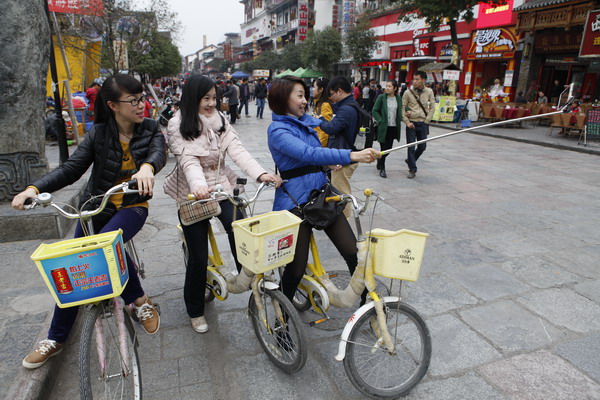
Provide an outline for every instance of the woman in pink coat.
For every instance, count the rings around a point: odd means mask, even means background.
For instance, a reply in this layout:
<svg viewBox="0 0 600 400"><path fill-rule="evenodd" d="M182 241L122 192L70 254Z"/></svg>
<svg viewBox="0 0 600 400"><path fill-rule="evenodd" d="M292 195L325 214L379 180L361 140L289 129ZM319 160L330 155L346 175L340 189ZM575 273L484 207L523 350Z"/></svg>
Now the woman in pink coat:
<svg viewBox="0 0 600 400"><path fill-rule="evenodd" d="M215 82L205 76L196 75L188 78L183 88L180 109L168 123L168 146L177 159L177 167L165 180L165 191L179 203L187 200L187 194L192 193L199 199L208 199L216 184L221 185L226 192L232 193L236 183L237 175L224 163L226 156L230 157L251 179L261 182L274 182L278 186L282 183L279 177L269 173L257 163L243 146L236 133L220 112L216 110L217 99ZM208 228L210 223L207 219L188 226L182 226L189 251L184 288L184 299L193 329L200 333L206 332L208 327L204 314L204 301L208 256ZM228 236L231 249L235 260L236 254L231 224L234 219L234 207L228 200L220 201L221 213L218 217L222 223ZM238 273L242 266L236 261ZM242 217L238 210L237 219Z"/></svg>

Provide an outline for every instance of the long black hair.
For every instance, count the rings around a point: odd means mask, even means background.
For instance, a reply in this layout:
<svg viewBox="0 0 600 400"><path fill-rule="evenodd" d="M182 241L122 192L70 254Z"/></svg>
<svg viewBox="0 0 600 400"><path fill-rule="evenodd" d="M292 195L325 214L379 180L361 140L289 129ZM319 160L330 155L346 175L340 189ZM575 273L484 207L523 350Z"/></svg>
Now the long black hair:
<svg viewBox="0 0 600 400"><path fill-rule="evenodd" d="M114 113L110 108L107 103L109 101L117 102L124 93L135 95L143 93L143 86L139 81L130 75L119 74L107 78L104 82L97 96L94 106L94 112L95 114L94 123L106 123L110 118L114 118Z"/></svg>
<svg viewBox="0 0 600 400"><path fill-rule="evenodd" d="M182 96L180 102L180 109L181 117L180 130L182 137L186 140L192 140L198 137L202 130L202 124L198 114L199 103L204 96L212 89L217 89L216 82L206 76L198 75L193 75L186 79L185 83L182 90ZM223 123L219 132L225 132L225 122L223 116L219 114Z"/></svg>
<svg viewBox="0 0 600 400"><path fill-rule="evenodd" d="M320 78L315 81L317 85L318 88L322 89L322 90L321 94L314 107L317 114L320 114L322 105L326 102L330 103L329 102L329 93L327 89L329 82L330 81L326 78Z"/></svg>

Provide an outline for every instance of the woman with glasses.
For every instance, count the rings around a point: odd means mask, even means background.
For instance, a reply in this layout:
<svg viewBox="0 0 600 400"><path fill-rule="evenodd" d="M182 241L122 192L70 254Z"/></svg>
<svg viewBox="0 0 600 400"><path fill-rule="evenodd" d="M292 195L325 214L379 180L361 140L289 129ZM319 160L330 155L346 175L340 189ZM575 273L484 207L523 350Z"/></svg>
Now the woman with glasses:
<svg viewBox="0 0 600 400"><path fill-rule="evenodd" d="M12 206L21 210L26 200L34 197L41 192L53 192L78 181L92 164L92 172L80 201L81 206L93 196L102 194L115 185L136 178L140 194L113 195L106 209L110 213L98 215L105 218L93 218L95 233L102 233L122 229L125 243L135 236L143 226L148 214L148 201L152 196L155 181L154 177L166 164L165 140L154 120L144 118L145 100L141 83L129 75L116 75L105 80L97 96L95 106L95 121L90 131L69 159L54 170L34 182L13 199ZM60 308L56 306L47 339L41 341L38 347L26 356L22 363L24 367L31 369L40 367L51 357L61 352L76 319L78 307ZM133 262L128 257L129 280L121 295L126 304L133 303L139 320L147 333L154 334L159 330L160 320L155 307L142 288ZM85 236L82 227L78 222L74 237ZM97 206L92 199L90 208L94 210Z"/></svg>

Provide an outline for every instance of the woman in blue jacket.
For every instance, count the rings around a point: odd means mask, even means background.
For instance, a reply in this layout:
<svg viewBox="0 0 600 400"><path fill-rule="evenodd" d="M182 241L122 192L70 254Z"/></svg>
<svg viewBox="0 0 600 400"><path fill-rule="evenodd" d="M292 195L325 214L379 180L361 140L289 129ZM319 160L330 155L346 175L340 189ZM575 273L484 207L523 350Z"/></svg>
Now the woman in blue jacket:
<svg viewBox="0 0 600 400"><path fill-rule="evenodd" d="M328 180L321 167L328 166L335 169L353 162L372 163L380 154L374 149L367 149L360 151L352 151L348 149L335 149L322 147L314 128L320 125L322 121L306 114L308 99L308 89L301 79L288 76L274 81L268 95L268 103L273 113L273 121L268 129L268 145L281 176L288 181L276 191L273 210L288 210L301 217L297 204L301 206L308 202L308 196L312 190L321 188ZM294 260L286 266L282 279L282 290L288 299L292 300L304 273L308 261L309 241L313 226L303 220L299 230ZM346 262L352 274L357 266L357 255L356 238L345 216L341 213L332 225L324 230Z"/></svg>

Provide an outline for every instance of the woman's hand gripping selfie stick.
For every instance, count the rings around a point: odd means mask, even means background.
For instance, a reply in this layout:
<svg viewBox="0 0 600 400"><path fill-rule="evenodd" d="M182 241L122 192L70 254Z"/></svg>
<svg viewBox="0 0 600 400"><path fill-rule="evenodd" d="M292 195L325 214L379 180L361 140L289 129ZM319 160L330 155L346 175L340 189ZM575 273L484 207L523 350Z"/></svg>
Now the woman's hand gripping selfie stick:
<svg viewBox="0 0 600 400"><path fill-rule="evenodd" d="M491 127L505 124L546 117L556 114L569 112L569 107L574 101L573 92L574 84L572 83L560 94L557 106L557 110L547 113L517 118L485 124L460 130L414 142L403 145L387 150L381 152L382 156L398 150L414 146L431 141L466 132L483 128ZM568 92L567 100L564 105L560 106L560 100L565 92Z"/></svg>

